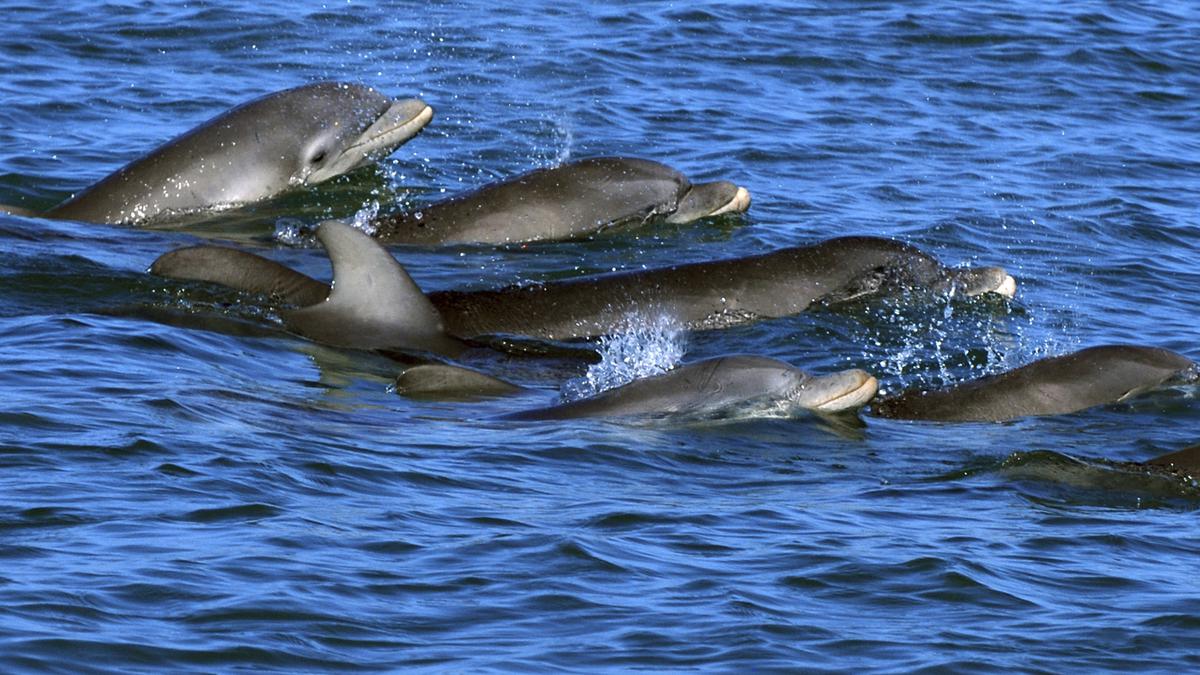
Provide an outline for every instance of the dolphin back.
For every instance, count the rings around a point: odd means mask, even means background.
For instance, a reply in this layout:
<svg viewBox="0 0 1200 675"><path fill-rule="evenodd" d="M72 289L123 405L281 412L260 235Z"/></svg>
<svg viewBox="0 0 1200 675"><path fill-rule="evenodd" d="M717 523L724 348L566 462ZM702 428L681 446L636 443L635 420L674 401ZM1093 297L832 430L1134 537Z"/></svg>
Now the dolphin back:
<svg viewBox="0 0 1200 675"><path fill-rule="evenodd" d="M1147 460L1145 464L1167 468L1187 473L1191 475L1200 475L1200 445L1195 445L1187 448L1169 453Z"/></svg>
<svg viewBox="0 0 1200 675"><path fill-rule="evenodd" d="M410 397L440 399L475 398L502 396L521 391L521 387L478 371L460 366L442 363L413 365L398 376L394 384L395 393Z"/></svg>
<svg viewBox="0 0 1200 675"><path fill-rule="evenodd" d="M375 222L379 238L390 243L428 244L437 243L502 243L574 238L608 227L633 222L642 222L656 215L673 213L690 183L681 173L665 165L647 160L628 158L592 158L527 173L506 181L486 186L468 194L426 206L410 213L387 216Z"/></svg>
<svg viewBox="0 0 1200 675"><path fill-rule="evenodd" d="M149 268L150 273L167 278L215 283L237 290L276 297L287 304L302 307L322 302L329 296L329 286L279 263L245 251L221 246L201 245L178 249L162 255Z"/></svg>
<svg viewBox="0 0 1200 675"><path fill-rule="evenodd" d="M1163 385L1183 374L1194 372L1195 363L1182 355L1160 348L1124 345L1110 345L1089 348L1067 355L1043 359L1014 370L940 390L907 392L875 403L872 410L879 416L900 419L941 421L1004 421L1027 416L1067 414L1095 406L1116 402Z"/></svg>

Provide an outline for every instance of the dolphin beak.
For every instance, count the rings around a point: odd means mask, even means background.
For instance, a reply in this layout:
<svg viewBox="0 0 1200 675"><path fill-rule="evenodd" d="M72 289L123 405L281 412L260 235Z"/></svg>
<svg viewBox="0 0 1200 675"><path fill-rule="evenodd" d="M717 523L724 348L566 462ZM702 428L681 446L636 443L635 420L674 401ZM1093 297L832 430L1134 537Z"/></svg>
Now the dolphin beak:
<svg viewBox="0 0 1200 675"><path fill-rule="evenodd" d="M1015 297L1017 287L1015 278L1010 275L1006 274L1004 279L1000 284L993 292L998 294L1006 298L1011 299Z"/></svg>
<svg viewBox="0 0 1200 675"><path fill-rule="evenodd" d="M371 160L382 158L413 137L426 126L433 116L433 108L420 100L415 98L397 100L347 148L347 152L356 151Z"/></svg>
<svg viewBox="0 0 1200 675"><path fill-rule="evenodd" d="M863 370L857 370L845 371L839 375L849 376L850 380L847 384L847 388L836 395L813 407L812 409L819 412L836 412L863 406L873 398L878 390L878 379Z"/></svg>
<svg viewBox="0 0 1200 675"><path fill-rule="evenodd" d="M334 160L303 178L305 184L314 185L354 170L386 156L420 132L433 117L433 108L416 98L396 100L370 125L349 143Z"/></svg>
<svg viewBox="0 0 1200 675"><path fill-rule="evenodd" d="M738 185L735 195L728 203L709 214L714 216L729 213L742 213L747 211L751 204L751 196L748 190Z"/></svg>
<svg viewBox="0 0 1200 675"><path fill-rule="evenodd" d="M968 297L975 297L988 293L994 293L1011 300L1015 297L1017 289L1017 281L1001 267L984 267L982 268L960 268L952 271L963 293Z"/></svg>
<svg viewBox="0 0 1200 675"><path fill-rule="evenodd" d="M686 223L702 218L724 214L745 212L750 206L750 192L744 188L727 181L717 181L709 183L692 184L678 202L674 211L665 220L669 223Z"/></svg>

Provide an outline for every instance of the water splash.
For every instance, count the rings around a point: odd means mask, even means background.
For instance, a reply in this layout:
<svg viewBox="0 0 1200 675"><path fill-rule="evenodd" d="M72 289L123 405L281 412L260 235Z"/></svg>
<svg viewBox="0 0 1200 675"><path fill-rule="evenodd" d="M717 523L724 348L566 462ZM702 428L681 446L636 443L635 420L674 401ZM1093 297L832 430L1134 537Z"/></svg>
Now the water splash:
<svg viewBox="0 0 1200 675"><path fill-rule="evenodd" d="M289 246L303 246L311 239L312 233L310 228L302 221L296 218L288 217L282 217L276 220L273 235L273 240Z"/></svg>
<svg viewBox="0 0 1200 675"><path fill-rule="evenodd" d="M315 226L307 224L297 218L283 217L276 220L273 236L274 240L286 245L299 247L312 246L316 244L315 234L319 223ZM377 229L373 222L380 210L380 202L373 200L360 209L349 219L335 219L374 237Z"/></svg>
<svg viewBox="0 0 1200 675"><path fill-rule="evenodd" d="M380 203L373 200L357 211L347 223L353 227L371 236L375 235L377 229L373 222L380 210Z"/></svg>
<svg viewBox="0 0 1200 675"><path fill-rule="evenodd" d="M569 162L573 154L574 140L573 128L570 120L564 112L552 117L545 117L540 123L550 127L548 133L549 138L544 146L533 148L536 165L543 167L557 167Z"/></svg>
<svg viewBox="0 0 1200 675"><path fill-rule="evenodd" d="M953 293L920 298L907 294L882 300L878 306L870 310L871 350L876 355L875 372L891 375L892 383L886 389L935 388L1011 369L1056 349L1037 336L1033 314L1016 305L979 306L987 300L967 300Z"/></svg>
<svg viewBox="0 0 1200 675"><path fill-rule="evenodd" d="M648 315L636 314L627 318L625 324L614 334L603 337L599 343L600 362L591 365L583 376L567 381L562 388L562 400L569 401L589 397L640 378L650 377L670 370L679 363L686 350L685 332L676 319L664 314Z"/></svg>

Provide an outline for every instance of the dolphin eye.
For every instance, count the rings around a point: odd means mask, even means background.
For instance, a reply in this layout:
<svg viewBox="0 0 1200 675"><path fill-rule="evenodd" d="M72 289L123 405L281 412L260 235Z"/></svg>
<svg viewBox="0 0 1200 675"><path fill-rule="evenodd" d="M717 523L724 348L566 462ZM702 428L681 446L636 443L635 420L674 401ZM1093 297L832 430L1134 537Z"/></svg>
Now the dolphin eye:
<svg viewBox="0 0 1200 675"><path fill-rule="evenodd" d="M322 163L325 159L327 155L326 150L321 149L311 156L309 160L309 164L318 164Z"/></svg>

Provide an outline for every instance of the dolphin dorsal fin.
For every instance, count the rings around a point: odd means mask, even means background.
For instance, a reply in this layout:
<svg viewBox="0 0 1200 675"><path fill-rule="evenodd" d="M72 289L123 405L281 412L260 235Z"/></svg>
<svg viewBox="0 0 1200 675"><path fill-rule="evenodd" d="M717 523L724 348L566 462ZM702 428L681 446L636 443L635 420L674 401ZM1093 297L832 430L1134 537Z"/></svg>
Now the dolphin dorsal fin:
<svg viewBox="0 0 1200 675"><path fill-rule="evenodd" d="M452 341L443 333L441 316L402 266L379 243L363 232L339 221L327 221L318 228L317 235L329 255L333 270L332 291L324 302L283 314L286 325L299 334L330 345L367 349L413 349L445 352Z"/></svg>

